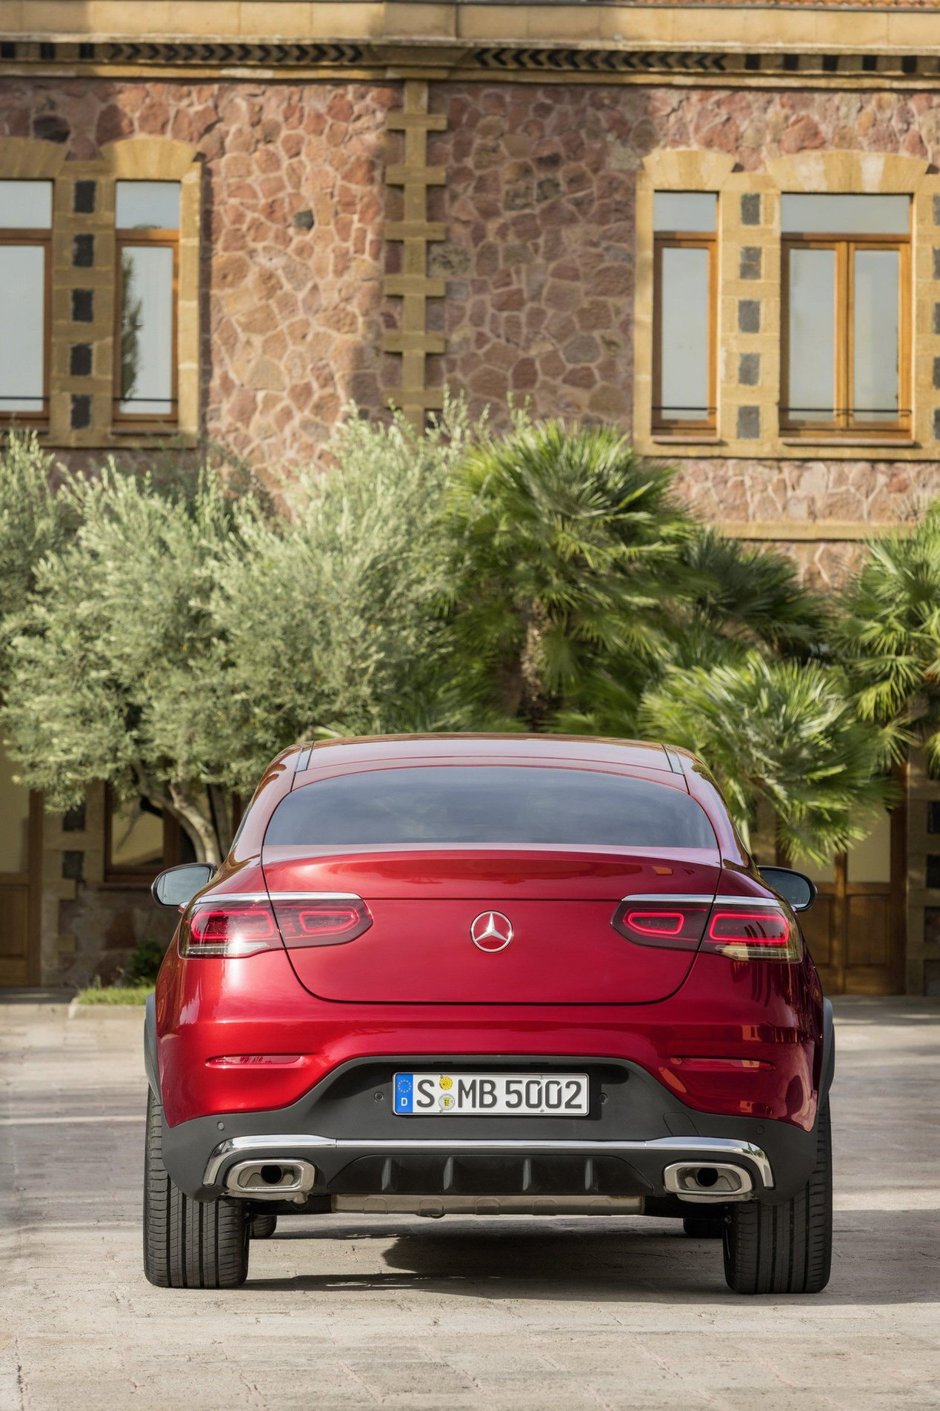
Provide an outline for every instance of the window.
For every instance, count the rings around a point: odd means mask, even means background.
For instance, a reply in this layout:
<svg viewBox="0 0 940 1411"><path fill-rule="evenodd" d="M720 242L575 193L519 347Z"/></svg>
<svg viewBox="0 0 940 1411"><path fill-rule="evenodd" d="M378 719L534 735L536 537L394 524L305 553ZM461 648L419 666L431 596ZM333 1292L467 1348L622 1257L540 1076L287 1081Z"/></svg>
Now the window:
<svg viewBox="0 0 940 1411"><path fill-rule="evenodd" d="M163 868L195 859L194 851L188 838L175 820L143 798L121 801L107 788L106 796L105 878L111 882L122 882L129 885L148 885Z"/></svg>
<svg viewBox="0 0 940 1411"><path fill-rule="evenodd" d="M30 425L45 421L48 414L49 273L52 212L52 182L39 180L0 180L0 420Z"/></svg>
<svg viewBox="0 0 940 1411"><path fill-rule="evenodd" d="M180 187L178 182L146 181L117 181L116 188L117 260L117 345L115 351L115 411L117 419L150 422L176 421L177 405L177 301Z"/></svg>
<svg viewBox="0 0 940 1411"><path fill-rule="evenodd" d="M859 195L785 194L782 198L783 269L784 288L782 429L792 432L887 434L910 434L910 197L903 195Z"/></svg>
<svg viewBox="0 0 940 1411"><path fill-rule="evenodd" d="M670 433L714 432L716 424L715 312L717 196L713 193L672 191L654 194L654 298L653 431Z"/></svg>
<svg viewBox="0 0 940 1411"><path fill-rule="evenodd" d="M704 810L687 794L668 786L628 777L580 769L460 765L373 770L326 779L300 788L285 798L275 811L266 833L265 847L282 844L315 847L488 845L716 848L715 836Z"/></svg>

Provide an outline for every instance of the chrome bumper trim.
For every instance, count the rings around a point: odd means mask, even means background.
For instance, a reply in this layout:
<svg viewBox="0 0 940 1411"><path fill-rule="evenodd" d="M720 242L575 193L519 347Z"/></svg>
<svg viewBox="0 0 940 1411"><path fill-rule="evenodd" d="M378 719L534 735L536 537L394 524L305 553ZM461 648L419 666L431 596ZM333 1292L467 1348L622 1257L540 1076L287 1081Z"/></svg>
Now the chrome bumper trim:
<svg viewBox="0 0 940 1411"><path fill-rule="evenodd" d="M278 1154L307 1153L314 1165L317 1151L384 1154L419 1153L450 1155L459 1153L568 1154L596 1157L634 1153L661 1154L665 1159L678 1155L707 1164L709 1160L747 1159L755 1167L766 1189L775 1186L771 1164L764 1150L749 1142L723 1138L666 1137L643 1141L533 1140L466 1140L379 1139L373 1140L333 1138L310 1134L273 1134L269 1136L234 1137L221 1142L214 1150L206 1166L204 1181L205 1186L217 1185L220 1171L229 1160L270 1154L272 1161Z"/></svg>

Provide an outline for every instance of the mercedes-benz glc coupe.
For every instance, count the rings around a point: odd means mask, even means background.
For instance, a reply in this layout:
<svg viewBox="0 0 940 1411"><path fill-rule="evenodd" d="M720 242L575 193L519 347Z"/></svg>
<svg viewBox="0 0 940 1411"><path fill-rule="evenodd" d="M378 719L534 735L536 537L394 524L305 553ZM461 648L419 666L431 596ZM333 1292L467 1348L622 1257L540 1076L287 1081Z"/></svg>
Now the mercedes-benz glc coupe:
<svg viewBox="0 0 940 1411"><path fill-rule="evenodd" d="M154 895L182 912L147 1014L145 1048L149 1085L144 1216L145 1270L151 1282L165 1287L232 1288L247 1278L250 1239L271 1233L278 1217L311 1212L676 1217L689 1235L722 1240L726 1281L738 1293L815 1293L828 1282L831 1239L830 1086L834 1062L832 1019L795 913L813 900L813 885L798 873L754 864L705 766L688 752L659 744L557 736L433 735L342 740L288 749L265 772L222 866L188 865L160 874Z"/></svg>

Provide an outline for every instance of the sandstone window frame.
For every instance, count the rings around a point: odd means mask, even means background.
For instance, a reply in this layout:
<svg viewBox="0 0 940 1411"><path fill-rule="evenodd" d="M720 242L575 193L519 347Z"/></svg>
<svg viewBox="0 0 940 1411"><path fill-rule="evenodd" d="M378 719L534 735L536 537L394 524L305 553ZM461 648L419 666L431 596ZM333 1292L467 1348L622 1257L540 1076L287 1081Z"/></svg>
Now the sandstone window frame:
<svg viewBox="0 0 940 1411"><path fill-rule="evenodd" d="M633 440L638 453L655 457L798 461L824 454L826 461L890 459L895 462L936 460L940 451L940 178L923 159L898 154L852 150L809 151L786 157L768 157L760 167L738 171L734 155L695 149L656 149L644 158L636 179L634 335ZM902 428L886 431L884 426L794 431L782 419L783 235L780 209L784 193L828 194L904 194L911 201L908 335L909 367L907 392L898 399L911 415ZM717 318L717 425L714 433L667 433L653 426L654 191L671 190L717 191L719 200Z"/></svg>
<svg viewBox="0 0 940 1411"><path fill-rule="evenodd" d="M911 436L911 307L912 301L910 220L907 234L850 234L833 231L781 233L781 327L780 428L782 435L818 441L827 437L870 436L887 441ZM816 420L794 416L790 400L791 267L793 251L831 251L834 257L834 319L833 418ZM893 422L866 419L853 404L856 301L855 288L855 254L868 251L898 254L897 415ZM836 193L865 195L873 193Z"/></svg>
<svg viewBox="0 0 940 1411"><path fill-rule="evenodd" d="M657 229L654 219L653 252L652 328L653 333L651 426L655 435L691 436L697 433L714 436L717 428L717 365L718 193L697 191L661 193L658 189L653 192L654 207L658 194L689 194L714 196L715 219L713 230L694 230L690 228ZM667 412L697 411L697 406L664 403L663 337L662 332L664 301L664 256L668 250L700 250L706 253L705 282L705 314L707 327L705 335L705 376L706 402L703 417L667 416Z"/></svg>
<svg viewBox="0 0 940 1411"><path fill-rule="evenodd" d="M0 180L50 180L54 191L48 276L49 333L45 344L48 367L46 415L30 422L46 447L111 449L198 446L200 438L200 270L202 161L195 146L169 137L136 137L105 145L94 160L68 158L61 144L38 138L0 138ZM176 261L174 417L153 417L117 415L115 367L120 357L115 325L118 302L115 193L118 180L180 183L180 206ZM11 430L10 419L0 415L0 436ZM14 424L26 426L25 416Z"/></svg>
<svg viewBox="0 0 940 1411"><path fill-rule="evenodd" d="M720 422L722 310L721 299L722 194L734 167L734 158L723 153L685 149L659 149L645 158L637 178L636 217L637 244L636 261L634 412L634 438L638 446L656 455L659 446L709 445L718 443ZM710 327L709 416L696 423L656 415L661 409L662 372L659 363L661 252L681 241L704 245L703 235L709 244L710 277L709 306ZM709 195L716 200L716 230L709 232L655 231L654 209L657 194L678 193Z"/></svg>

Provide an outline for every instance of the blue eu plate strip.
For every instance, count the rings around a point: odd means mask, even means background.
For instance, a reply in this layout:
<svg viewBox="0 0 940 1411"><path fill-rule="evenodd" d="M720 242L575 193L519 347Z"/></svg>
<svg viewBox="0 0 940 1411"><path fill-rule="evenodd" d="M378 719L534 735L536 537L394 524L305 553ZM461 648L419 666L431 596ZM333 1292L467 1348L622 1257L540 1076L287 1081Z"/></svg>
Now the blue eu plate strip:
<svg viewBox="0 0 940 1411"><path fill-rule="evenodd" d="M394 1081L394 1110L396 1114L409 1114L413 1112L414 1084L414 1074L396 1074Z"/></svg>

